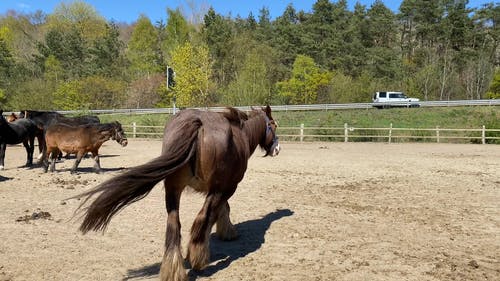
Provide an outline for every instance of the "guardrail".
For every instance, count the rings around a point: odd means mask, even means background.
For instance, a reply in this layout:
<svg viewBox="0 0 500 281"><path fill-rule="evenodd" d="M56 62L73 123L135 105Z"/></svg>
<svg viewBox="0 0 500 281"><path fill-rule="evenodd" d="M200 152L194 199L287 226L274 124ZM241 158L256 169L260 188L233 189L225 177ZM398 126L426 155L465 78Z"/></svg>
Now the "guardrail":
<svg viewBox="0 0 500 281"><path fill-rule="evenodd" d="M313 111L322 110L326 111L330 110L353 109L370 109L381 104L379 103L348 103L344 104L322 104L300 105L276 105L272 106L272 111ZM500 99L491 99L487 100L465 100L443 101L423 101L417 103L422 107L443 107L466 106L500 106ZM174 108L158 108L156 109L127 109L105 110L92 110L91 112L98 114L110 114L125 113L144 114L159 113L174 114ZM219 112L224 111L227 107L198 107L197 109ZM411 104L406 102L393 102L389 103L383 103L393 106L411 107ZM250 111L253 106L240 106L235 108L244 111ZM72 113L70 112L60 112L63 113ZM255 106L253 107L257 108L260 106Z"/></svg>
<svg viewBox="0 0 500 281"><path fill-rule="evenodd" d="M480 128L459 129L449 128L394 128L391 123L389 127L381 128L372 128L354 127L350 126L346 123L343 127L305 127L304 123L297 127L279 127L278 136L281 140L296 141L302 142L307 141L333 141L348 142L352 141L357 142L367 141L399 142L458 142L466 140L470 142L483 144L500 141L500 129L490 129L483 126ZM123 125L127 135L132 138L142 137L149 138L162 138L164 126L139 126L134 123L131 125Z"/></svg>
<svg viewBox="0 0 500 281"><path fill-rule="evenodd" d="M379 105L382 103L347 103L343 104L322 104L300 105L276 105L272 106L273 111L313 111L322 110L326 111L330 110L353 109L369 109ZM500 99L490 99L486 100L462 100L440 101L421 101L417 103L422 107L443 107L466 106L500 106ZM150 108L148 109L107 109L89 110L85 112L93 114L174 114L174 108ZM197 109L219 112L223 111L227 107L197 107ZM410 107L410 103L402 102L383 103L394 106ZM245 111L251 111L252 106L238 106L237 109ZM63 114L76 114L81 113L81 111L56 111ZM4 112L4 115L8 115L12 112ZM416 104L413 101L411 104ZM254 106L256 108L260 106Z"/></svg>

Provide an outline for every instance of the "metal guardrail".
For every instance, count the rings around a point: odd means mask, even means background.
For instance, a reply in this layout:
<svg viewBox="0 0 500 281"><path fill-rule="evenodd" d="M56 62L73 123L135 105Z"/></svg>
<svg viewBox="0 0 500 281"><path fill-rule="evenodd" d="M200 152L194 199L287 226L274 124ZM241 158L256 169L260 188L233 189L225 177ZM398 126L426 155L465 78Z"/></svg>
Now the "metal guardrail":
<svg viewBox="0 0 500 281"><path fill-rule="evenodd" d="M313 111L322 110L326 111L330 110L353 109L369 109L382 104L386 105L402 107L409 107L417 102L408 103L409 102L390 102L388 103L356 103L334 104L322 104L300 105L276 105L272 106L272 111ZM500 106L500 99L490 99L488 100L462 100L440 101L421 101L416 103L418 103L420 107L443 107L466 106ZM105 109L89 110L85 112L93 114L174 114L174 108L150 108L148 109ZM197 109L219 112L224 111L226 107L197 107ZM250 111L252 106L238 106L234 108L244 111ZM63 114L77 114L83 111L56 111ZM8 115L12 112L4 112L4 115ZM256 108L261 106L254 106Z"/></svg>
<svg viewBox="0 0 500 281"><path fill-rule="evenodd" d="M279 111L313 111L322 110L326 111L330 110L351 109L365 109L376 108L374 107L381 104L379 103L349 103L345 104L322 104L300 105L278 105L272 106L272 110L276 112ZM488 100L466 100L444 101L424 101L418 103L422 107L443 107L466 106L500 106L500 99L492 99ZM91 111L97 114L124 113L146 114L153 113L162 113L173 114L173 108L159 108L157 109L132 109L103 111ZM226 107L199 107L198 109L207 110L217 112L224 111ZM393 106L406 107L411 105L405 102L392 102L387 104ZM240 106L235 108L244 111L249 111L253 108L250 106ZM257 108L260 106L255 106L253 107Z"/></svg>

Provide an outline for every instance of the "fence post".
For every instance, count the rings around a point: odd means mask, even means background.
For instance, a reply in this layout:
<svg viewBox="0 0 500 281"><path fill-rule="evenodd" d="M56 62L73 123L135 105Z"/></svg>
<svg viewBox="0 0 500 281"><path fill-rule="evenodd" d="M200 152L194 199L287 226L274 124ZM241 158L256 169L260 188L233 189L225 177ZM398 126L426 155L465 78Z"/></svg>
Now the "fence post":
<svg viewBox="0 0 500 281"><path fill-rule="evenodd" d="M303 142L304 134L304 125L302 122L300 125L300 142Z"/></svg>
<svg viewBox="0 0 500 281"><path fill-rule="evenodd" d="M136 138L136 128L137 130L136 122L133 122L132 127L133 125L133 138Z"/></svg>
<svg viewBox="0 0 500 281"><path fill-rule="evenodd" d="M389 137L388 142L391 143L392 139L392 131L393 125L394 124L390 123L389 133Z"/></svg>
<svg viewBox="0 0 500 281"><path fill-rule="evenodd" d="M482 128L482 144L486 144L486 141L485 136L486 138L485 133L485 125L483 125Z"/></svg>
<svg viewBox="0 0 500 281"><path fill-rule="evenodd" d="M344 125L344 142L348 142L348 125L346 122Z"/></svg>
<svg viewBox="0 0 500 281"><path fill-rule="evenodd" d="M440 135L439 126L436 126L436 135L437 143L440 143Z"/></svg>

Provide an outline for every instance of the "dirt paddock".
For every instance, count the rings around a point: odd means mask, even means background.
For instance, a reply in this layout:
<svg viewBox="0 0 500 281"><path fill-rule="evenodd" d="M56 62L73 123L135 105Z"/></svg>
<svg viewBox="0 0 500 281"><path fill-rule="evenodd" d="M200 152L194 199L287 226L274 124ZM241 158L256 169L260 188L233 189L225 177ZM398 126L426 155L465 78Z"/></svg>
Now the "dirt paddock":
<svg viewBox="0 0 500 281"><path fill-rule="evenodd" d="M245 178L230 201L232 220L237 226L240 236L236 241L223 242L211 237L211 264L202 272L189 271L190 280L500 280L500 145L343 143L283 143L281 154L274 158L262 158L262 152L257 151L251 159ZM148 161L159 154L161 142L131 139L128 147L123 148L111 141L101 147L103 174L93 174L91 158L82 160L78 174L69 174L74 158L56 163L56 173L43 173L40 167L29 169L23 168L26 156L22 146L7 147L5 168L0 174L0 280L157 280L163 249L166 218L162 188L160 184L144 199L128 207L114 218L106 232L83 235L78 232L79 219L71 216L81 201L64 199L85 191L126 168ZM201 194L187 191L183 194L180 210L184 251L191 224L203 201Z"/></svg>

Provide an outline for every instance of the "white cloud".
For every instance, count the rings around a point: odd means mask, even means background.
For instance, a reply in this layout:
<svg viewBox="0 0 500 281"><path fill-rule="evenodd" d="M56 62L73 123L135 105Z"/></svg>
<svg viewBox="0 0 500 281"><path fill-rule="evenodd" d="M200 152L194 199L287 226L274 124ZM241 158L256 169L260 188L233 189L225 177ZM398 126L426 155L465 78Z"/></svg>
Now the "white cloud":
<svg viewBox="0 0 500 281"><path fill-rule="evenodd" d="M32 7L30 5L23 3L18 3L17 5L19 9L24 10L28 10Z"/></svg>

